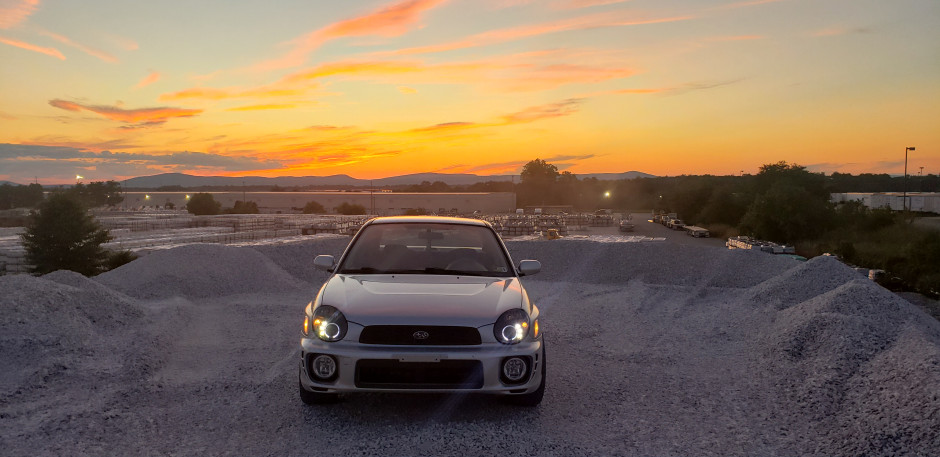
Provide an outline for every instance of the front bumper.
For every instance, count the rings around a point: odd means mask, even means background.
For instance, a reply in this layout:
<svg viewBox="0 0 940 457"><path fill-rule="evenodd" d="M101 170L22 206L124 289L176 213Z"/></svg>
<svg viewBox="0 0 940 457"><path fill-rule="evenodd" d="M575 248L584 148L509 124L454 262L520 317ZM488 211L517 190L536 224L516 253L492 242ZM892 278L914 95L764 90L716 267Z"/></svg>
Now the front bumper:
<svg viewBox="0 0 940 457"><path fill-rule="evenodd" d="M314 338L303 338L301 342L300 383L307 391L325 393L356 392L474 392L509 395L530 393L538 389L542 381L544 359L541 339L512 345L496 343L485 343L473 346L413 346L371 345L344 341L329 343ZM337 373L332 380L324 381L311 376L307 365L314 354L325 354L333 357L337 364ZM503 361L510 357L519 357L528 361L528 374L518 383L509 383L501 377ZM474 381L457 385L450 382L435 384L436 380L447 377L445 372L452 367L463 367L476 366ZM390 366L389 371L394 371L399 382L379 385L364 377L375 375L378 366ZM422 380L420 375L408 376L409 367L413 367L415 372L426 373L436 379Z"/></svg>

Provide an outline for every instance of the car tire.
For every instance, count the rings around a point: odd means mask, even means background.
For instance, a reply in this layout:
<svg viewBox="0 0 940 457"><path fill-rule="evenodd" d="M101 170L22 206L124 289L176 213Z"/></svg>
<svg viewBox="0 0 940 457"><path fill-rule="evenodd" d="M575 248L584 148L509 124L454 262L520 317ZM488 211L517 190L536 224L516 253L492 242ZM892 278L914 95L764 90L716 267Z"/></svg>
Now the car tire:
<svg viewBox="0 0 940 457"><path fill-rule="evenodd" d="M534 407L539 405L543 399L546 382L546 355L545 342L543 337L542 346L541 371L541 381L539 386L536 391L526 394L514 395L506 397L507 402L514 405L528 407Z"/></svg>
<svg viewBox="0 0 940 457"><path fill-rule="evenodd" d="M338 394L313 392L306 390L300 382L298 382L299 392L300 397L303 402L308 405L330 404L338 401Z"/></svg>

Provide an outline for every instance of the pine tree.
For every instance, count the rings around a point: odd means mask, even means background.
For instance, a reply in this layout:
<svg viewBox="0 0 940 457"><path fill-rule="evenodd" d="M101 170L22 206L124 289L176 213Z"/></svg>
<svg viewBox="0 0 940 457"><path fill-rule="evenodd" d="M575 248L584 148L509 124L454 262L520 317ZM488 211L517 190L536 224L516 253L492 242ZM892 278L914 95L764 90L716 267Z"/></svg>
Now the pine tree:
<svg viewBox="0 0 940 457"><path fill-rule="evenodd" d="M101 228L95 219L74 197L64 194L54 194L39 205L38 211L31 214L29 228L21 235L26 251L26 260L32 267L30 272L39 275L62 269L74 271L87 276L94 275L101 272L109 256L107 251L100 245L112 239L108 231Z"/></svg>

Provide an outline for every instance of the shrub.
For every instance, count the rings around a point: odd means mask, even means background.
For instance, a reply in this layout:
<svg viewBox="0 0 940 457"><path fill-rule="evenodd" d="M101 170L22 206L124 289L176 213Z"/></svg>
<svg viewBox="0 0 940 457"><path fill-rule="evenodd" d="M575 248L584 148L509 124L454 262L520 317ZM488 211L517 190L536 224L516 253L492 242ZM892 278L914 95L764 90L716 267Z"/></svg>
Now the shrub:
<svg viewBox="0 0 940 457"><path fill-rule="evenodd" d="M221 209L221 203L217 202L211 194L207 193L197 193L192 196L186 206L187 211L195 215L215 215L220 213Z"/></svg>
<svg viewBox="0 0 940 457"><path fill-rule="evenodd" d="M323 205L318 202L314 201L310 201L304 206L303 211L304 214L323 214L327 212Z"/></svg>
<svg viewBox="0 0 940 457"><path fill-rule="evenodd" d="M357 204L352 204L345 202L334 208L337 213L345 215L363 215L367 213L364 206Z"/></svg>

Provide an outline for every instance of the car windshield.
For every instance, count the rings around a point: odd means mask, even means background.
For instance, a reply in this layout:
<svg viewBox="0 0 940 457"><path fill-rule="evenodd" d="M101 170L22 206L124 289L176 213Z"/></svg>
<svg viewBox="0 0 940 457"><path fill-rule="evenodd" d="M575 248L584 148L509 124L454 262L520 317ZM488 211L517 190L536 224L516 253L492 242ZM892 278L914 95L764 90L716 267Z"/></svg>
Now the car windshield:
<svg viewBox="0 0 940 457"><path fill-rule="evenodd" d="M493 231L484 226L438 223L410 223L396 223L374 224L366 226L350 248L337 272L348 274L434 274L488 276L506 276L512 274L508 258Z"/></svg>

